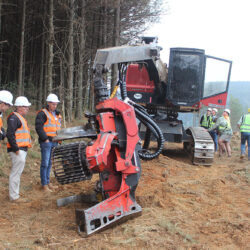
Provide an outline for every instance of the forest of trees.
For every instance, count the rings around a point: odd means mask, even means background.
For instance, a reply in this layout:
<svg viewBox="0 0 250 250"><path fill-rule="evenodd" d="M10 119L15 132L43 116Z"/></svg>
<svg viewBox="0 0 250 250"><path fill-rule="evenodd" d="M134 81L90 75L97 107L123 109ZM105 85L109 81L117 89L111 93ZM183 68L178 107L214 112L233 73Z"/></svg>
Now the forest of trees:
<svg viewBox="0 0 250 250"><path fill-rule="evenodd" d="M0 89L10 90L15 96L26 95L38 109L44 104L47 94L52 92L58 95L61 102L63 111L70 122L74 117L81 118L85 109L93 109L92 67L97 48L109 47L126 44L139 38L146 29L159 20L161 15L166 11L161 0L43 0L0 0ZM115 75L115 69L113 69L113 75Z"/></svg>

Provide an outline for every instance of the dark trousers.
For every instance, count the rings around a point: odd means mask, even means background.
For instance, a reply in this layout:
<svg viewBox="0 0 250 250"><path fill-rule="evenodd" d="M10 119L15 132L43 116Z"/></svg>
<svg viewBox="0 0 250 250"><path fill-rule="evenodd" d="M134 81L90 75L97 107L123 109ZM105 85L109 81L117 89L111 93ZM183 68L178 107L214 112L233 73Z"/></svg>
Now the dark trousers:
<svg viewBox="0 0 250 250"><path fill-rule="evenodd" d="M58 143L56 142L42 142L41 144L40 142L41 154L41 161L40 172L41 182L42 186L47 185L50 183L50 173L52 164L51 160L51 156L52 150Z"/></svg>
<svg viewBox="0 0 250 250"><path fill-rule="evenodd" d="M209 132L214 142L215 148L215 152L217 152L218 146L218 136L216 131L214 130L213 130Z"/></svg>
<svg viewBox="0 0 250 250"><path fill-rule="evenodd" d="M248 150L248 158L250 161L250 132L241 132L241 154L245 154L246 152L245 153L246 149L246 146L245 145L247 140Z"/></svg>

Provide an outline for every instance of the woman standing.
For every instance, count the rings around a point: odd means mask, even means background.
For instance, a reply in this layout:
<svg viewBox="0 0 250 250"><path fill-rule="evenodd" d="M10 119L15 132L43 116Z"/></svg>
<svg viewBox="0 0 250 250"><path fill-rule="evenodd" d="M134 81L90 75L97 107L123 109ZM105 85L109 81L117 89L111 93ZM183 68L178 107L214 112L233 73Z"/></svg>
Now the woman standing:
<svg viewBox="0 0 250 250"><path fill-rule="evenodd" d="M223 152L227 152L228 157L231 157L231 151L230 142L233 134L231 126L230 117L229 119L230 111L229 109L225 109L223 112L222 116L219 118L218 119L214 125L208 130L209 132L215 129L217 129L219 137L218 139L219 149L219 156L222 156Z"/></svg>

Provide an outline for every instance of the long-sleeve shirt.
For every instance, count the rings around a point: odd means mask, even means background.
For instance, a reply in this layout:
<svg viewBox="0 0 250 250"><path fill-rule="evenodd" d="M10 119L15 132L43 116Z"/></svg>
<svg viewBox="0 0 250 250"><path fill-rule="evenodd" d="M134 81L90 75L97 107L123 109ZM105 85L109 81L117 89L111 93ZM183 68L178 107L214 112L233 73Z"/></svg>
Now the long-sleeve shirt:
<svg viewBox="0 0 250 250"><path fill-rule="evenodd" d="M0 123L1 124L0 127L0 140L5 140L3 139L7 136L6 135L4 128L1 126L2 124L2 114L0 111L0 120L1 118Z"/></svg>
<svg viewBox="0 0 250 250"><path fill-rule="evenodd" d="M218 130L220 134L225 134L232 135L232 133L233 135L231 126L232 125L228 126L228 122L226 118L223 117L225 116L222 116L218 118L216 122L208 131L211 131L216 129ZM222 128L224 129L221 129Z"/></svg>
<svg viewBox="0 0 250 250"><path fill-rule="evenodd" d="M44 124L47 120L47 117L45 113L41 110L40 113L39 111L36 117L35 124L35 128L37 133L39 137L39 143L46 141L48 138L51 142L53 138L51 136L47 136L47 135L44 130ZM55 112L55 116L56 115L60 114L60 112L56 110Z"/></svg>
<svg viewBox="0 0 250 250"><path fill-rule="evenodd" d="M16 140L15 133L18 128L21 128L22 124L18 117L14 114L13 114L9 116L7 120L7 135L8 141L11 147L6 150L9 152L17 152L18 150L22 150L27 151L28 149L28 147L21 147L19 148L16 142Z"/></svg>

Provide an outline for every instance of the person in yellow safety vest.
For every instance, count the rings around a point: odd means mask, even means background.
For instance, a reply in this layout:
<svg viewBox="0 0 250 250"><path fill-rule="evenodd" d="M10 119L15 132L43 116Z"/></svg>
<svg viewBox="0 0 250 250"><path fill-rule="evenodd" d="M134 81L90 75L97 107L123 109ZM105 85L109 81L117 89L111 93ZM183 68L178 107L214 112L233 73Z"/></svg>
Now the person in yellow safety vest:
<svg viewBox="0 0 250 250"><path fill-rule="evenodd" d="M215 148L215 152L217 152L218 146L218 141L217 130L215 129L210 131L209 132L214 142ZM215 124L217 120L217 116L218 110L215 108L213 108L212 111L212 119L210 123L210 127L208 128L210 128Z"/></svg>
<svg viewBox="0 0 250 250"><path fill-rule="evenodd" d="M206 128L204 129L209 129L210 127L211 121L212 123L212 118L211 114L212 110L211 108L208 108L206 114L203 115L200 120L200 126Z"/></svg>
<svg viewBox="0 0 250 250"><path fill-rule="evenodd" d="M241 134L241 158L243 159L245 155L246 147L246 142L247 140L248 150L248 160L250 160L250 108L248 108L248 114L243 115L240 119L237 124L240 130Z"/></svg>
<svg viewBox="0 0 250 250"><path fill-rule="evenodd" d="M3 127L3 122L2 117L3 113L9 109L11 105L12 107L13 105L12 100L13 102L13 96L10 92L5 90L1 90L0 93L0 141L5 139L6 135L5 131ZM0 146L1 148L1 144Z"/></svg>
<svg viewBox="0 0 250 250"><path fill-rule="evenodd" d="M231 124L229 116L230 115L230 111L229 109L225 109L221 117L217 119L216 123L208 130L209 132L215 129L217 129L219 137L218 139L219 149L219 156L222 156L223 152L227 152L228 157L231 157L231 149L230 142L233 134L232 131Z"/></svg>
<svg viewBox="0 0 250 250"><path fill-rule="evenodd" d="M10 114L7 119L7 135L8 141L7 146L7 150L10 156L12 163L12 167L9 178L9 197L11 201L16 202L25 202L28 201L24 198L20 198L19 192L21 175L25 166L25 164L28 148L32 147L31 146L31 141L30 130L27 123L26 119L23 117L27 115L31 104L26 97L20 96L16 98L14 105L16 106L16 111Z"/></svg>
<svg viewBox="0 0 250 250"><path fill-rule="evenodd" d="M60 102L58 98L55 94L49 94L46 100L47 102L47 107L39 111L38 112L36 117L35 126L36 131L39 137L39 142L41 150L41 159L40 174L42 189L47 192L52 192L55 187L57 186L53 186L50 182L50 174L52 165L51 158L52 150L58 143L51 140L56 136L56 132L61 129L61 120L62 118L59 111L56 110L58 103Z"/></svg>

